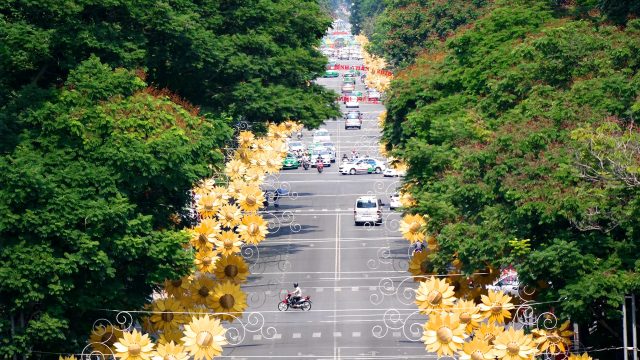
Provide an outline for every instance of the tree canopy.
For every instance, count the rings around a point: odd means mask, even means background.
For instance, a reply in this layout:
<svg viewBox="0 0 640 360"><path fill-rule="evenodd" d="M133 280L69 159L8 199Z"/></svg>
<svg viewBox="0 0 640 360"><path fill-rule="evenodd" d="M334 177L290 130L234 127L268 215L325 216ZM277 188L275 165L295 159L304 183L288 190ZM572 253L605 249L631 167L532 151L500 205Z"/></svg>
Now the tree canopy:
<svg viewBox="0 0 640 360"><path fill-rule="evenodd" d="M429 231L436 236L439 249L430 256L431 271L446 273L453 259L458 259L467 275L491 267L515 265L523 283L536 288L538 301L553 301L553 311L586 324L596 321L601 325L591 340L594 345L620 333L605 330L608 320L617 319L624 295L640 290L638 251L640 246L637 217L640 212L638 177L640 145L637 124L640 107L640 21L633 19L633 5L613 8L613 2L601 2L588 9L585 4L558 4L542 1L496 2L481 19L417 56L409 67L398 73L388 94L385 139L395 155L407 161L409 169L406 185L418 203L410 211L430 215ZM430 33L436 31L435 25L425 25Z"/></svg>
<svg viewBox="0 0 640 360"><path fill-rule="evenodd" d="M176 278L188 272L192 264L191 254L182 249L189 236L180 229L179 219L189 198L188 191L194 182L211 174L210 164L220 163L223 157L219 149L230 134L225 120L199 116L196 109L178 105L171 97L146 88L144 81L128 70L111 68L93 57L71 72L63 87L40 94L40 104L18 114L21 132L14 148L0 157L0 261L0 358L27 354L32 350L47 351L51 349L70 350L81 348L100 308L137 309L146 301L154 285L168 278ZM18 98L31 96L29 87L18 94Z"/></svg>
<svg viewBox="0 0 640 360"><path fill-rule="evenodd" d="M32 83L41 86L60 85L70 71L92 54L113 67L140 68L147 72L150 84L160 88L167 88L197 105L214 112L221 112L253 122L278 121L297 119L311 126L317 126L323 120L337 115L333 93L310 82L323 72L326 59L315 48L332 21L315 0L293 1L253 0L249 1L185 0L165 2L155 0L75 1L34 1L12 0L0 4L0 85L0 106L13 90Z"/></svg>

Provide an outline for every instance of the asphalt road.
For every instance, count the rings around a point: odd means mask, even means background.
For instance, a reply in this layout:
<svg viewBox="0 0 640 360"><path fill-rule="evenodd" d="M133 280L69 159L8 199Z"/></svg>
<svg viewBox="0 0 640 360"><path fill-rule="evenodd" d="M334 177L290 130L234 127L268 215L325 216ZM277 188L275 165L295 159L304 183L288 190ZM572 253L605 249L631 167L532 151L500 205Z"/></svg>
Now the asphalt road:
<svg viewBox="0 0 640 360"><path fill-rule="evenodd" d="M393 359L430 358L419 340L425 318L417 313L413 303L415 283L407 276L408 244L397 231L400 214L388 209L389 196L399 185L398 179L384 178L380 175L340 175L337 162L320 174L314 169L283 170L278 177L269 179L275 185L290 189L289 196L282 198L278 210L270 206L263 215L271 222L271 235L257 248L245 248L244 255L252 264L252 276L243 289L248 292L249 307L243 318L243 324L235 323L238 334L237 344L226 347L223 357L240 359L269 358L314 359ZM345 131L343 119L328 121L325 126L337 148L338 164L343 153L350 153L353 148L360 153L378 157L378 142L380 135L377 118L384 106L360 104L360 109L364 114L363 129ZM354 202L359 195L378 195L385 205L383 226L355 226L353 218ZM278 311L277 305L295 281L299 282L304 294L311 296L312 308L308 313L298 310ZM339 91L342 77L335 79L318 79L319 83ZM303 142L311 143L311 132L304 131ZM364 84L357 78L357 90L364 90ZM355 65L360 62L342 62Z"/></svg>

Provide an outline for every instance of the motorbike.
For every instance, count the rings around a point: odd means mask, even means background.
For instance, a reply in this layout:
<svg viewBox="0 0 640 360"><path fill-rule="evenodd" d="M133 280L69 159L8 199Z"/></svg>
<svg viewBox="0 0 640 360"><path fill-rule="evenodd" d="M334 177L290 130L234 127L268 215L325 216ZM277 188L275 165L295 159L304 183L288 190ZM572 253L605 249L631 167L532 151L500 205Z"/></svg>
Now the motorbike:
<svg viewBox="0 0 640 360"><path fill-rule="evenodd" d="M310 166L309 162L307 161L303 161L302 163L304 170L308 170Z"/></svg>
<svg viewBox="0 0 640 360"><path fill-rule="evenodd" d="M323 171L324 166L323 162L319 161L316 166L317 169L319 173L322 173Z"/></svg>
<svg viewBox="0 0 640 360"><path fill-rule="evenodd" d="M300 309L304 311L309 311L311 308L311 303L310 296L306 296L298 301L298 302L294 304L292 298L292 294L288 293L286 297L282 301L278 303L278 311L286 311L290 308L295 309Z"/></svg>
<svg viewBox="0 0 640 360"><path fill-rule="evenodd" d="M303 136L301 132L298 132L297 134L297 138L299 141L302 137Z"/></svg>

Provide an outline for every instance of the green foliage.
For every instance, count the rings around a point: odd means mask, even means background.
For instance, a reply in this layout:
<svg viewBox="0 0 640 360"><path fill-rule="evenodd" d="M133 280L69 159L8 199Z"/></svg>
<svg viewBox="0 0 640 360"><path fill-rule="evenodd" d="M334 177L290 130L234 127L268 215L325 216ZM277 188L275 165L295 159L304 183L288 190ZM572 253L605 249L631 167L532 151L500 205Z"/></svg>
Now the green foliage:
<svg viewBox="0 0 640 360"><path fill-rule="evenodd" d="M561 16L576 12L560 12L549 1L523 2L498 2L475 24L415 59L414 64L397 75L387 97L388 112L384 137L394 146L393 152L411 165L406 179L417 202L415 211L431 216L429 231L435 233L440 247L434 262L435 269L445 273L454 255L464 263L463 271L470 273L491 264L495 266L515 265L523 283L539 287L539 300L563 300L554 306L554 311L575 320L589 322L617 318L623 295L639 290L637 253L640 249L638 217L640 210L638 174L640 167L640 137L636 129L640 91L638 52L640 48L640 21L629 20L624 28L601 22Z"/></svg>
<svg viewBox="0 0 640 360"><path fill-rule="evenodd" d="M49 91L26 112L19 113L15 131L18 135L14 147L0 156L0 249L0 358L27 354L32 350L49 350L72 351L82 347L95 319L103 315L97 309L138 309L148 300L154 285L166 278L176 278L191 271L192 256L182 248L189 236L169 216L182 213L189 200L188 191L194 182L211 174L210 164L220 164L223 159L219 149L231 133L224 120L198 116L195 110L178 105L168 96L146 89L146 84L131 72L123 69L113 70L93 56L73 70L62 88ZM33 94L26 89L15 96L14 108Z"/></svg>
<svg viewBox="0 0 640 360"><path fill-rule="evenodd" d="M456 29L473 21L484 12L483 8L487 6L488 0L461 0L447 1L425 0L388 0L383 12L376 18L369 50L378 55L385 57L391 66L405 66L411 64L419 53L432 49L444 39L451 35Z"/></svg>
<svg viewBox="0 0 640 360"><path fill-rule="evenodd" d="M350 10L350 18L349 20L352 25L352 34L357 35L362 33L369 38L373 34L374 26L377 17L385 8L386 4L386 0L353 0L348 2L351 3Z"/></svg>
<svg viewBox="0 0 640 360"><path fill-rule="evenodd" d="M146 70L149 82L160 88L167 88L206 110L218 113L224 112L237 118L255 122L301 119L310 126L318 126L324 119L338 116L331 92L308 84L323 72L326 60L315 48L332 21L315 0L189 1L158 2L150 0L78 1L34 1L10 0L0 3L0 69L0 86L18 90L28 84L37 84L43 87L60 84L70 71L93 53L111 66ZM276 99L245 95L247 90L263 95L278 94ZM4 105L8 94L0 93L0 106Z"/></svg>

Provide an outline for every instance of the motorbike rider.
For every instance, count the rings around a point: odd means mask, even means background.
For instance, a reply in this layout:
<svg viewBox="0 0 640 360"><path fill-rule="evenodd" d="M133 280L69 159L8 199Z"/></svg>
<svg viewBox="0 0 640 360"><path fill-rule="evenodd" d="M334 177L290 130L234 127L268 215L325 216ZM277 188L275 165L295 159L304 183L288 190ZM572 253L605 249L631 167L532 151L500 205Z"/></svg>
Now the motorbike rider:
<svg viewBox="0 0 640 360"><path fill-rule="evenodd" d="M343 153L342 160L343 162L348 160L348 157L346 153Z"/></svg>
<svg viewBox="0 0 640 360"><path fill-rule="evenodd" d="M323 167L324 166L323 161L321 156L319 155L316 160L316 165L319 166Z"/></svg>
<svg viewBox="0 0 640 360"><path fill-rule="evenodd" d="M291 293L292 299L292 305L297 305L300 301L302 298L302 293L301 288L300 288L298 283L295 283L293 284L294 288L293 292Z"/></svg>

